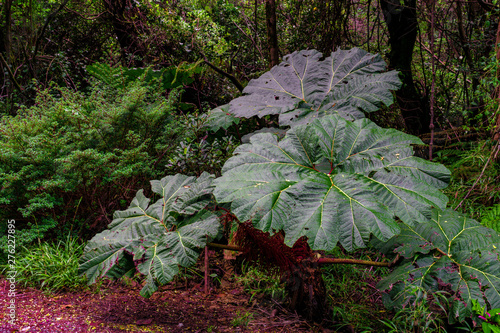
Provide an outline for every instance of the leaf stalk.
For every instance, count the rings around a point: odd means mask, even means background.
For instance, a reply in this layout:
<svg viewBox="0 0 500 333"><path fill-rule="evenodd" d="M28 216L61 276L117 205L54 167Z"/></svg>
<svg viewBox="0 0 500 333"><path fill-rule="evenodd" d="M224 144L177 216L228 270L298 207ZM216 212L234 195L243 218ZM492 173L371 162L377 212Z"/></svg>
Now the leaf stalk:
<svg viewBox="0 0 500 333"><path fill-rule="evenodd" d="M388 262L379 262L366 260L352 259L327 258L319 258L317 262L319 265L334 264L355 264L372 266L385 267L390 267L392 263ZM207 246L210 247L220 249L225 249L227 250L243 252L245 250L242 248L237 246L212 243L207 243Z"/></svg>
<svg viewBox="0 0 500 333"><path fill-rule="evenodd" d="M365 265L372 266L385 267L389 267L391 263L387 262L378 262L366 260L354 259L350 259L328 258L319 258L317 262L321 265L332 264L352 264Z"/></svg>

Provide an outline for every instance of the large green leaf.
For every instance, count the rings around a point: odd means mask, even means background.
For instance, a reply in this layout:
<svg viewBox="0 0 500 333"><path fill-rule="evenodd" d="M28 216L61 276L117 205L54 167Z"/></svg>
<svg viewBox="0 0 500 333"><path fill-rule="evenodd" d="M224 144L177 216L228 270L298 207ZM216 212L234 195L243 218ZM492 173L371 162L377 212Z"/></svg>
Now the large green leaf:
<svg viewBox="0 0 500 333"><path fill-rule="evenodd" d="M170 281L179 271L179 265L185 267L193 265L205 244L218 236L220 229L220 224L216 215L203 209L211 202L213 188L212 183L214 177L204 172L199 178L180 175L170 176L151 182L153 192L160 195L160 199L150 206L150 200L144 196L142 190L138 192L128 209L116 212L108 230L96 235L87 245L80 261L80 272L86 274L90 284L94 283L97 278L104 277L118 278L124 275L133 275L137 270L146 276L146 283L140 294L149 297L161 285Z"/></svg>
<svg viewBox="0 0 500 333"><path fill-rule="evenodd" d="M470 316L472 309L472 300L476 299L483 307L487 301L492 309L500 307L500 261L499 257L500 237L494 230L482 226L476 221L454 211L448 209L444 211L434 210L431 220L415 226L404 225L400 234L381 246L382 251L388 252L392 249L406 258L392 273L378 284L378 288L388 292L385 301L389 308L400 308L414 299L413 289L421 289L427 292L445 291L449 293L451 304L450 321L461 321Z"/></svg>
<svg viewBox="0 0 500 333"><path fill-rule="evenodd" d="M312 249L331 250L340 242L348 250L364 246L371 234L382 240L387 240L399 232L399 228L394 219L395 215L411 225L429 219L432 206L445 207L448 199L437 189L446 187L450 173L445 167L413 156L413 151L410 144L422 144L419 138L391 129L382 129L368 119L362 119L352 122L337 115L330 115L316 120L308 125L297 126L289 130L285 138L279 142L276 136L268 133L253 135L250 144L245 144L237 148L234 156L225 163L222 177L215 180L216 187L214 194L218 202L231 202L231 209L240 221L251 220L258 229L269 232L284 230L286 234L286 243L290 245L303 236L307 236Z"/></svg>
<svg viewBox="0 0 500 333"><path fill-rule="evenodd" d="M271 115L278 114L280 125L294 125L311 121L315 118L334 113L352 120L364 117L364 113L378 110L382 104L389 105L393 103L393 96L391 90L397 90L401 84L396 71L386 72L386 64L379 55L374 55L358 48L348 50L338 50L322 61L322 54L315 50L306 50L293 53L284 57L284 61L267 72L257 79L251 80L243 91L244 95L229 102L229 113L239 117L246 117Z"/></svg>
<svg viewBox="0 0 500 333"><path fill-rule="evenodd" d="M222 128L226 130L232 126L239 123L240 118L236 117L228 112L229 106L227 103L210 111L207 121L205 125L211 132L216 132Z"/></svg>

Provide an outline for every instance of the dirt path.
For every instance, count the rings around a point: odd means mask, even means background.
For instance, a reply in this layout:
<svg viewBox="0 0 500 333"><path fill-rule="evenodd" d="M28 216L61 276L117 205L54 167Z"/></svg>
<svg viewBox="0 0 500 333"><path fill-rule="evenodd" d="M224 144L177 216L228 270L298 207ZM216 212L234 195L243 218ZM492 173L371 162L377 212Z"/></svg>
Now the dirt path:
<svg viewBox="0 0 500 333"><path fill-rule="evenodd" d="M278 304L270 302L250 301L250 295L246 294L241 286L231 286L213 291L208 295L204 294L199 285L187 288L172 284L163 287L149 299L142 298L139 294L140 286L136 283L125 285L118 281L101 287L96 293L88 290L77 292L66 292L51 296L47 296L35 289L19 289L15 298L16 310L16 322L12 326L8 321L8 306L10 299L7 295L8 282L4 279L0 279L0 333L23 332L51 333L64 332L92 332L107 333L130 332L323 332L322 328L311 326L296 315L288 312Z"/></svg>

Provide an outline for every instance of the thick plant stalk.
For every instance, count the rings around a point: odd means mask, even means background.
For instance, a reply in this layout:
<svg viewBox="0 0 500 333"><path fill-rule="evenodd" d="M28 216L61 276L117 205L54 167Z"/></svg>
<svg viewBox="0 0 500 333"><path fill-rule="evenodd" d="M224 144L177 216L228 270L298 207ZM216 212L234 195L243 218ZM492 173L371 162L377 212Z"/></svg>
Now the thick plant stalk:
<svg viewBox="0 0 500 333"><path fill-rule="evenodd" d="M207 243L207 246L210 247L219 249L223 249L228 250L241 252L245 250L244 249L240 247L236 246L219 244L215 243Z"/></svg>
<svg viewBox="0 0 500 333"><path fill-rule="evenodd" d="M319 258L317 263L321 265L330 264L355 264L372 266L385 267L390 267L392 263L388 262L379 262L366 260L350 259L328 258ZM243 248L235 246L227 245L212 243L207 243L207 247L217 248L218 249L225 249L227 250L243 252L244 250ZM207 268L207 264L206 265Z"/></svg>
<svg viewBox="0 0 500 333"><path fill-rule="evenodd" d="M317 263L321 265L332 264L353 264L364 265L382 267L390 267L391 263L387 262L377 262L366 260L350 259L328 258L319 258L317 262Z"/></svg>
<svg viewBox="0 0 500 333"><path fill-rule="evenodd" d="M213 64L210 62L205 58L204 61L205 65L206 64L215 71L220 74L228 78L236 87L240 92L242 92L244 88L242 84L232 75L231 74L226 72Z"/></svg>
<svg viewBox="0 0 500 333"><path fill-rule="evenodd" d="M204 283L205 281L204 290L205 294L208 294L208 281L209 265L208 246L206 246L205 249L205 268Z"/></svg>

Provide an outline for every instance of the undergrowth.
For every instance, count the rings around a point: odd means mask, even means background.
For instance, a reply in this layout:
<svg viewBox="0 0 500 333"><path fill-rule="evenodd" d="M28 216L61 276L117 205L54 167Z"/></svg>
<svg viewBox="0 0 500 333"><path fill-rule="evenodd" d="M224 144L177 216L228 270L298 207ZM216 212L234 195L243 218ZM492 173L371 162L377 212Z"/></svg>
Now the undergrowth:
<svg viewBox="0 0 500 333"><path fill-rule="evenodd" d="M480 141L478 142L469 142L459 143L445 150L440 151L436 153L437 157L435 161L442 163L452 171L452 176L450 184L443 192L450 198L449 207L468 214L472 217L480 221L492 212L494 206L500 204L500 161L492 157L492 152L496 147L493 141Z"/></svg>
<svg viewBox="0 0 500 333"><path fill-rule="evenodd" d="M353 329L357 332L381 332L380 328L383 327L378 320L381 318L387 318L388 314L383 306L380 294L375 286L378 281L390 271L386 268L380 267L349 265L325 265L322 269L325 283L328 294L328 298L332 311L332 320L334 321L336 329ZM337 258L343 258L369 260L377 260L380 254L367 249L359 250L353 253L347 253L337 248L325 254Z"/></svg>
<svg viewBox="0 0 500 333"><path fill-rule="evenodd" d="M442 293L436 293L429 295L422 289L415 289L416 301L396 312L392 318L379 321L386 326L384 331L390 333L408 332L409 333L447 333L446 320L446 312L449 307L446 296Z"/></svg>
<svg viewBox="0 0 500 333"><path fill-rule="evenodd" d="M0 266L3 274L7 271L17 271L16 280L19 286L36 288L47 293L52 293L60 291L72 291L79 290L86 287L86 279L78 274L78 259L82 255L85 244L80 243L77 239L69 236L65 240L61 240L57 242L43 242L39 241L28 248L23 246L21 251L16 256L14 267L6 265Z"/></svg>
<svg viewBox="0 0 500 333"><path fill-rule="evenodd" d="M242 266L242 274L236 277L236 281L242 284L245 291L251 295L250 302L256 297L263 296L269 297L274 300L280 302L284 301L286 294L284 284L280 280L279 274L277 270L265 270L257 265L253 265L245 262Z"/></svg>

